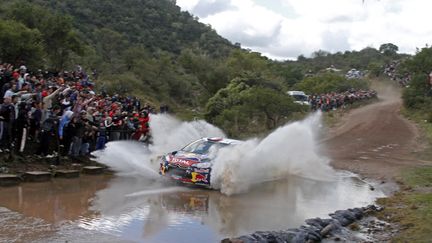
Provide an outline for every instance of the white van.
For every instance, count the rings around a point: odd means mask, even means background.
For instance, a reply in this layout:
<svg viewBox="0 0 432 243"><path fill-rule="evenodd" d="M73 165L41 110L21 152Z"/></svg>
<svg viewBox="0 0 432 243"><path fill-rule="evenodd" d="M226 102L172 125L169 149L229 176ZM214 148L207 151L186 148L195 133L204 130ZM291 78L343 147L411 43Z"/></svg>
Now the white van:
<svg viewBox="0 0 432 243"><path fill-rule="evenodd" d="M288 91L287 94L293 97L296 103L303 105L310 105L309 98L308 94L307 96L303 91Z"/></svg>

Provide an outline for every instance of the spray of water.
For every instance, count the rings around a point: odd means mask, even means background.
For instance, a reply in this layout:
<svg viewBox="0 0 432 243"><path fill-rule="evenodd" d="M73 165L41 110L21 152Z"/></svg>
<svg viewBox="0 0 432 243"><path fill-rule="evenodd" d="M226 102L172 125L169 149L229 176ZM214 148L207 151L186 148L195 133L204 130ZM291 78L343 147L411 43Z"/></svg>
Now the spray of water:
<svg viewBox="0 0 432 243"><path fill-rule="evenodd" d="M295 175L317 180L329 180L333 179L335 174L333 170L329 165L329 160L319 153L318 139L316 136L321 126L321 113L317 113L302 121L291 123L279 128L262 140L254 139L247 140L244 143L234 147L227 147L220 150L214 162L211 178L212 185L223 193L228 195L246 191L254 184L274 180L286 178L291 175Z"/></svg>
<svg viewBox="0 0 432 243"><path fill-rule="evenodd" d="M285 178L291 175L295 175L318 180L328 180L334 176L334 172L328 164L329 160L320 155L317 136L320 126L321 114L317 113L302 121L288 124L276 130L263 139L250 139L239 145L225 147L218 152L214 161L211 177L211 183L213 187L228 195L245 191L257 183ZM152 178L158 177L157 171L159 164L157 157L180 148L197 139L204 137L225 137L224 133L218 128L201 120L190 122L182 122L169 115L152 115L151 126L154 143L146 148L143 144L126 141L108 143L106 150L94 152L98 161L107 165L121 174L126 175L132 174Z"/></svg>
<svg viewBox="0 0 432 243"><path fill-rule="evenodd" d="M148 148L141 143L129 141L121 141L109 142L104 150L94 152L97 161L108 166L123 176L137 176L151 178L159 178L158 172L159 162L158 157L165 154L179 149L191 142L203 137L224 137L225 135L220 129L204 121L200 120L189 122L182 122L172 116L164 114L151 116L150 128L152 132L153 142Z"/></svg>

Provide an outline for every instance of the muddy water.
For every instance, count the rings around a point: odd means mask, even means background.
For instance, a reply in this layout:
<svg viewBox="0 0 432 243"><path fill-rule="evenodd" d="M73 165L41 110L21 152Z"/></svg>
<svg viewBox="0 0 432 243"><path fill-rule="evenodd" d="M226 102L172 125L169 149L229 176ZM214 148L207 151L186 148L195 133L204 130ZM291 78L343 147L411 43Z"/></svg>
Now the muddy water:
<svg viewBox="0 0 432 243"><path fill-rule="evenodd" d="M377 197L383 196L381 192L371 190L369 185L348 175L340 176L338 180L325 182L294 177L287 180L268 183L256 186L249 193L233 196L226 196L215 191L187 188L158 181L136 178L100 176L83 176L79 179L57 179L48 183L24 184L19 187L0 188L0 242L159 242L215 242L229 236L237 236L259 230L276 230L297 227L303 223L306 218L323 217L335 210L367 205Z"/></svg>

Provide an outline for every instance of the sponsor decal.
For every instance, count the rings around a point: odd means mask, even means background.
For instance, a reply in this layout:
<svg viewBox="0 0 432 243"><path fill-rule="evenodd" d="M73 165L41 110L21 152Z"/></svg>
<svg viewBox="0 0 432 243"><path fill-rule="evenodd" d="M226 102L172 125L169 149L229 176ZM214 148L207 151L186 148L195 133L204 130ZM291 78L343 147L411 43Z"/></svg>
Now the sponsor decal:
<svg viewBox="0 0 432 243"><path fill-rule="evenodd" d="M160 167L160 172L162 175L166 175L165 174L166 169L164 165L161 164Z"/></svg>
<svg viewBox="0 0 432 243"><path fill-rule="evenodd" d="M197 182L201 182L208 183L207 176L209 175L203 175L199 173L195 172L193 172L191 173L192 177L191 181L195 183Z"/></svg>
<svg viewBox="0 0 432 243"><path fill-rule="evenodd" d="M191 161L183 159L177 158L173 158L171 161L171 163L176 164L178 166L183 167L187 167L191 166L191 165L196 163L196 161Z"/></svg>
<svg viewBox="0 0 432 243"><path fill-rule="evenodd" d="M209 173L210 171L210 169L204 169L196 168L195 167L194 172L201 173Z"/></svg>

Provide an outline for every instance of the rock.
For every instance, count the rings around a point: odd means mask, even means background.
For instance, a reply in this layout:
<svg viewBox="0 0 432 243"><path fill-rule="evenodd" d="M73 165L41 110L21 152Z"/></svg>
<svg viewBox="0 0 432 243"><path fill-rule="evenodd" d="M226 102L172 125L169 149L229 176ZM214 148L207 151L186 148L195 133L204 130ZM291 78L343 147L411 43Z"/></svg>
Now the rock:
<svg viewBox="0 0 432 243"><path fill-rule="evenodd" d="M55 176L61 178L75 178L79 177L80 173L78 170L57 170Z"/></svg>
<svg viewBox="0 0 432 243"><path fill-rule="evenodd" d="M300 231L293 237L292 242L297 243L302 243L307 241L307 237L308 235L307 233L303 231Z"/></svg>
<svg viewBox="0 0 432 243"><path fill-rule="evenodd" d="M320 231L309 231L307 237L308 241L316 242L320 242L322 239L322 235L321 237Z"/></svg>
<svg viewBox="0 0 432 243"><path fill-rule="evenodd" d="M82 168L82 173L87 174L93 174L91 175L102 174L104 172L104 168L103 167L93 166L87 166Z"/></svg>
<svg viewBox="0 0 432 243"><path fill-rule="evenodd" d="M222 242L243 243L270 242L275 243L284 242L319 242L326 237L332 237L333 242L334 241L348 240L343 235L349 234L349 230L344 227L351 225L359 231L360 227L358 224L352 225L355 222L360 219L366 214L373 211L381 210L383 209L374 205L362 208L356 208L345 210L339 210L329 215L332 217L328 219L314 218L305 220L306 225L300 226L299 228L280 231L261 231L248 235L232 239L226 239Z"/></svg>
<svg viewBox="0 0 432 243"><path fill-rule="evenodd" d="M40 171L32 171L28 172L23 173L23 177L24 181L29 182L42 182L49 181L51 178L51 174L50 172Z"/></svg>
<svg viewBox="0 0 432 243"><path fill-rule="evenodd" d="M323 223L321 219L319 218L314 218L312 219L306 219L305 222L308 226L309 225L317 227L322 227L322 223Z"/></svg>
<svg viewBox="0 0 432 243"><path fill-rule="evenodd" d="M16 175L8 174L0 174L0 186L12 186L19 185L21 181L21 178Z"/></svg>
<svg viewBox="0 0 432 243"><path fill-rule="evenodd" d="M343 227L347 226L354 222L356 219L355 214L347 210L339 210L334 213L329 215L332 217L332 218L338 220Z"/></svg>
<svg viewBox="0 0 432 243"><path fill-rule="evenodd" d="M363 216L363 210L359 208L355 208L353 209L349 209L347 210L354 214L355 218L358 220L362 218Z"/></svg>
<svg viewBox="0 0 432 243"><path fill-rule="evenodd" d="M333 230L335 226L333 224L329 224L320 231L321 236L325 237L326 236Z"/></svg>

